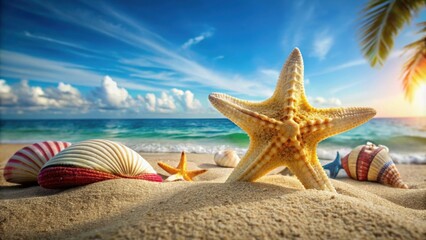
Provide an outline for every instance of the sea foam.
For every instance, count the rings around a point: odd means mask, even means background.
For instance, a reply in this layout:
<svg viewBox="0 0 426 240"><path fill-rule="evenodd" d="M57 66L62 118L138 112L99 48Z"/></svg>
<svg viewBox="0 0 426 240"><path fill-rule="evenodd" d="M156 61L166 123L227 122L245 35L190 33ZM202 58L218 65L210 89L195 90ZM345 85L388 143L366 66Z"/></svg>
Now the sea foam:
<svg viewBox="0 0 426 240"><path fill-rule="evenodd" d="M248 148L243 148L235 147L231 145L206 145L185 143L180 144L160 143L126 143L129 147L136 151L140 152L159 153L176 153L184 151L188 153L214 154L220 151L228 149L234 149L241 158L246 152ZM392 158L396 163L405 164L426 164L426 153L405 153L391 152L390 154ZM349 148L340 148L332 149L319 147L317 151L318 158L324 160L333 160L336 156L338 151L342 157L348 154L352 150Z"/></svg>

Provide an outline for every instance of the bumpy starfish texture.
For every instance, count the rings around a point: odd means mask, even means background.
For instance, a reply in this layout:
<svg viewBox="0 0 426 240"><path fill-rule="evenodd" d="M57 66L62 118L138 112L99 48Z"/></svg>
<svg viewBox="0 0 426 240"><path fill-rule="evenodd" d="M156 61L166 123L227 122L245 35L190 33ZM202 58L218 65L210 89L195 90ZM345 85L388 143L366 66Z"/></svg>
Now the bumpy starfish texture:
<svg viewBox="0 0 426 240"><path fill-rule="evenodd" d="M181 180L192 181L192 179L196 176L206 172L207 170L203 169L197 170L187 170L187 161L186 156L184 152L182 152L180 161L177 167L175 168L169 165L162 162L158 162L157 164L164 170L170 174L173 174L164 181L172 181Z"/></svg>
<svg viewBox="0 0 426 240"><path fill-rule="evenodd" d="M364 123L375 115L375 110L370 108L338 108L318 109L311 106L308 102L304 92L303 77L303 61L300 51L296 48L290 55L280 74L275 91L270 98L262 102L253 102L237 99L225 94L213 93L208 96L211 104L232 121L249 134L250 144L246 154L228 178L226 182L243 181L253 181L265 175L272 170L280 166L287 166L297 177L306 189L317 189L335 191L317 157L316 150L317 144L322 140L333 135L346 131Z"/></svg>
<svg viewBox="0 0 426 240"><path fill-rule="evenodd" d="M338 151L335 160L323 166L323 168L329 170L330 174L330 177L334 179L337 177L339 171L343 168L341 164L341 158L339 153Z"/></svg>

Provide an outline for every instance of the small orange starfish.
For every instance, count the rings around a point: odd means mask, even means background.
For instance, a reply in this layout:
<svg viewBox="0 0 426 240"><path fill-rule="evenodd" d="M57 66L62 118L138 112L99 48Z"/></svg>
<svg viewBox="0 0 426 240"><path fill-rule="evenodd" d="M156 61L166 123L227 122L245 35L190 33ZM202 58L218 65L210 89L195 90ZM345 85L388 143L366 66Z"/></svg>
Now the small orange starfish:
<svg viewBox="0 0 426 240"><path fill-rule="evenodd" d="M169 165L162 162L158 162L157 164L164 170L170 174L173 174L164 180L167 181L172 181L181 180L192 181L192 179L196 176L206 172L208 170L202 169L198 170L194 170L188 171L187 168L187 163L185 152L182 152L180 161L178 166L175 168Z"/></svg>

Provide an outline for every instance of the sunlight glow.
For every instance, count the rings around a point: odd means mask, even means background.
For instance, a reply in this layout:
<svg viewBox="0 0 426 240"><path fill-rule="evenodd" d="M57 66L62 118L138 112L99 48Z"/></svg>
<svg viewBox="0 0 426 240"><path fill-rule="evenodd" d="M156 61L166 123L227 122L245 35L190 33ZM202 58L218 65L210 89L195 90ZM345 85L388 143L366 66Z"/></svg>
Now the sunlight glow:
<svg viewBox="0 0 426 240"><path fill-rule="evenodd" d="M419 111L419 115L422 116L426 116L426 84L421 84L418 88L414 95L413 102L413 103Z"/></svg>

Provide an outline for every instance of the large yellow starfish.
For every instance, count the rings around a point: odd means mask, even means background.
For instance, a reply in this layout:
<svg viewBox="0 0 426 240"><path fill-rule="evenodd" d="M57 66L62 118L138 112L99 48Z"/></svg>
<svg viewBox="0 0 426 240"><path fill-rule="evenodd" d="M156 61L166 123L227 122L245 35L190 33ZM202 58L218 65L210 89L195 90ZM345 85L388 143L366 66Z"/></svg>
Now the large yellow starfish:
<svg viewBox="0 0 426 240"><path fill-rule="evenodd" d="M316 150L317 144L323 139L353 128L366 122L376 114L375 110L370 108L336 108L318 109L311 106L308 102L304 92L303 77L303 61L300 51L296 47L290 55L281 71L275 91L270 99L260 102L251 102L234 98L228 95L219 93L213 93L209 95L210 102L221 112L232 121L249 134L250 144L246 154L228 178L226 182L243 181L254 181L280 166L287 166L297 177L306 189L318 189L331 191L335 190L324 171L317 157Z"/></svg>
<svg viewBox="0 0 426 240"><path fill-rule="evenodd" d="M207 171L208 170L203 169L197 170L190 170L192 171L187 170L187 161L186 156L184 152L182 152L180 161L177 167L178 168L175 168L169 165L162 162L158 162L157 164L164 170L170 174L173 174L164 181L172 181L181 180L192 181L192 179L196 176L201 174Z"/></svg>

